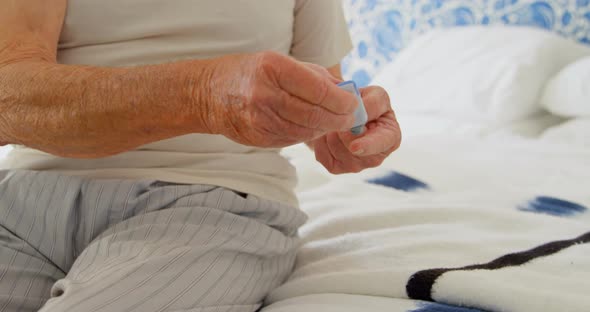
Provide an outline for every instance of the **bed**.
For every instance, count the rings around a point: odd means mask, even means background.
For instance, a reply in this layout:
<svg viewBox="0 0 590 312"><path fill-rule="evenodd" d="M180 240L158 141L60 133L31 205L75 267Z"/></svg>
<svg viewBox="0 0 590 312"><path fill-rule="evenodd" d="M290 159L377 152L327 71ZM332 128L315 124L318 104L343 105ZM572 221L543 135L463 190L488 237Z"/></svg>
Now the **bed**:
<svg viewBox="0 0 590 312"><path fill-rule="evenodd" d="M302 148L287 151L301 168L301 182L309 187L300 190L301 205L311 218L301 231L303 242L294 274L286 284L274 292L268 300L273 303L267 311L473 311L440 306L423 301L438 302L490 311L588 311L590 307L590 246L583 244L589 241L590 221L590 194L588 190L590 171L590 148L586 146L573 146L538 138L508 137L448 137L422 135L406 139L401 149L380 168L354 176L331 177L314 164L311 156ZM439 274L438 269L451 269L433 281L429 274ZM547 244L562 244L563 250L557 251ZM492 262L505 256L503 266ZM545 245L550 251L533 250ZM409 301L410 295L422 301Z"/></svg>
<svg viewBox="0 0 590 312"><path fill-rule="evenodd" d="M379 167L354 175L333 176L327 173L304 146L294 146L283 151L299 169L298 192L302 208L311 217L301 230L302 244L293 275L269 296L263 312L333 311L343 312L380 311L394 312L551 311L590 311L590 46L590 3L586 1L345 1L357 47L346 63L346 76L384 86L389 91L403 131L403 146Z"/></svg>
<svg viewBox="0 0 590 312"><path fill-rule="evenodd" d="M283 151L299 170L298 192L302 208L310 218L300 231L302 243L293 275L270 295L262 312L469 312L590 311L590 19L590 0L527 1L523 0L345 0L345 5L356 47L344 63L345 76L365 85L372 81L389 90L403 131L403 146L379 167L354 175L333 176L323 169L307 148L298 144Z"/></svg>

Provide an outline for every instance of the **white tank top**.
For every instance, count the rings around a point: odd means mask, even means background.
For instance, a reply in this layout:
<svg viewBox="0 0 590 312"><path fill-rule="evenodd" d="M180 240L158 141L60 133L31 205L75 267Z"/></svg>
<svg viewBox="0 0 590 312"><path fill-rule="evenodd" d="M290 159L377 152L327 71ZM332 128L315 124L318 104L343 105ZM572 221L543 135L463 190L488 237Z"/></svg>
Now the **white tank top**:
<svg viewBox="0 0 590 312"><path fill-rule="evenodd" d="M58 62L64 64L79 64L116 67L164 63L178 60L210 58L232 53L243 53L271 50L291 55L300 60L330 66L337 64L350 49L351 45L339 0L112 0L69 0L66 17L59 45ZM238 144L222 136L193 134L153 143L125 153L100 159L71 159L59 157L21 146L16 146L1 163L2 168L58 171L67 174L105 178L155 179L168 182L217 185L297 206L297 201L293 191L296 183L296 172L287 160L279 154L280 150L255 148Z"/></svg>

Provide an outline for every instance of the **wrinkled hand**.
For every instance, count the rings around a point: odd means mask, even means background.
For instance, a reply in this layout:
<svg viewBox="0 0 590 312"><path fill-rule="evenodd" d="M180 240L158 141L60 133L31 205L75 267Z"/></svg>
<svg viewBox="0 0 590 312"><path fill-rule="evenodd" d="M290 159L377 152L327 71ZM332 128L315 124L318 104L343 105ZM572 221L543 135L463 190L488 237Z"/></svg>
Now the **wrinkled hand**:
<svg viewBox="0 0 590 312"><path fill-rule="evenodd" d="M369 119L364 133L359 136L353 135L349 130L343 131L333 131L307 143L314 150L316 158L329 172L334 174L351 173L356 173L368 168L377 167L394 151L401 145L401 131L390 103L390 99L386 91L382 87L372 86L360 90ZM326 70L310 64L316 72L330 75Z"/></svg>
<svg viewBox="0 0 590 312"><path fill-rule="evenodd" d="M220 58L215 61L209 74L206 96L196 101L202 105L207 105L207 116L203 116L211 133L223 135L241 144L262 147L282 147L312 140L331 132L348 130L354 123L354 112L357 105L355 96L338 88L330 78L302 63L286 56L271 52L264 52L255 54L236 55Z"/></svg>

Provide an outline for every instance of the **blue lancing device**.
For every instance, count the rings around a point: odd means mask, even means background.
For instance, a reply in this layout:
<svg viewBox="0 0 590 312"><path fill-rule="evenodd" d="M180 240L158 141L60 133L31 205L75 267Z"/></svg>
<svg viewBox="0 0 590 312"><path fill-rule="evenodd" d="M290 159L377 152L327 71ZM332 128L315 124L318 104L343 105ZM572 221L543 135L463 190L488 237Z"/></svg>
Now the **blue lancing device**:
<svg viewBox="0 0 590 312"><path fill-rule="evenodd" d="M364 127L368 120L368 116L361 96L357 86L354 81L346 81L339 84L337 86L344 90L354 94L357 98L358 102L358 106L354 114L355 122L353 128L351 128L351 132L355 135L361 135L364 131Z"/></svg>

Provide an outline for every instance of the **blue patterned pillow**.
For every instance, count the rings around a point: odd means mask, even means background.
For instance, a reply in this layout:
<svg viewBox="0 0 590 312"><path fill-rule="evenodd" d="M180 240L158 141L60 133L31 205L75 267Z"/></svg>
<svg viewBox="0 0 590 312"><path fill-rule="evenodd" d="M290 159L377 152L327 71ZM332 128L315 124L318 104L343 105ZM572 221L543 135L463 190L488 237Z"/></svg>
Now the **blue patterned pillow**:
<svg viewBox="0 0 590 312"><path fill-rule="evenodd" d="M412 39L430 29L436 28L471 25L503 24L539 27L555 32L583 43L590 44L590 0L546 0L542 1L520 0L345 0L344 2L351 33L355 42L355 50L343 61L343 70L345 77L353 79L361 85L367 85L380 67L391 61Z"/></svg>

